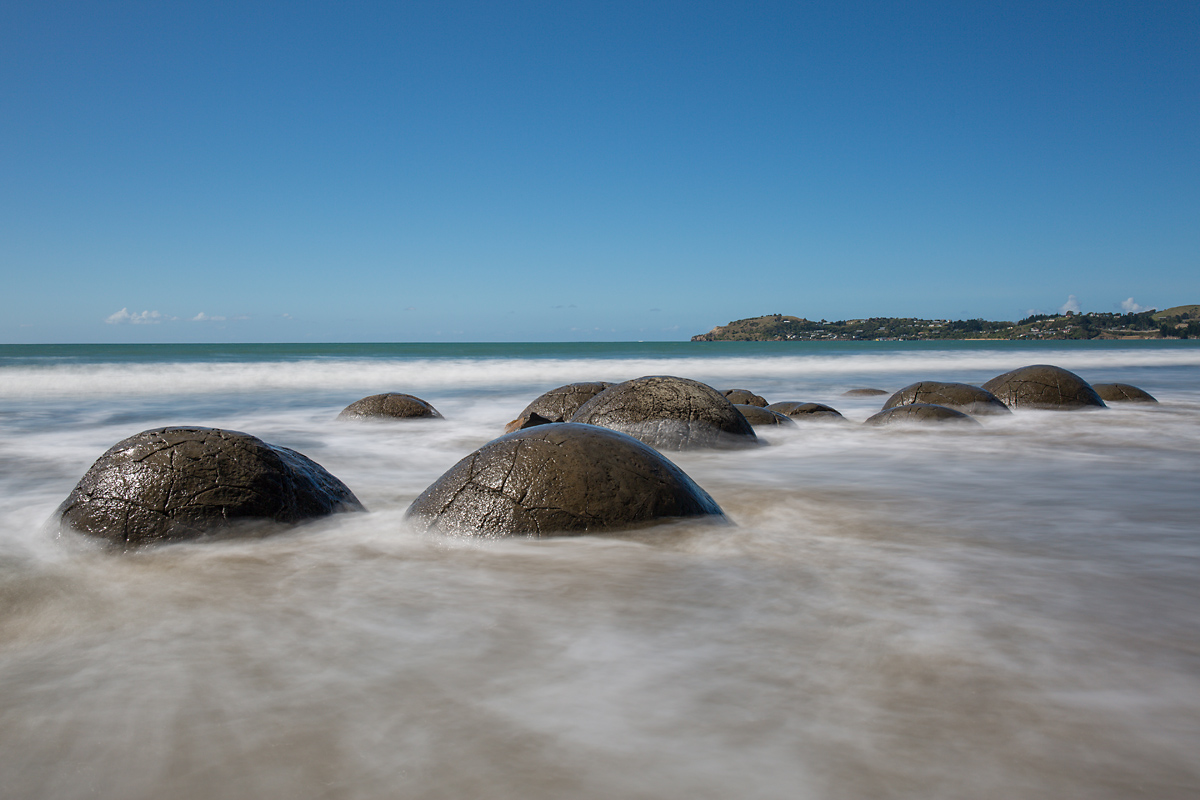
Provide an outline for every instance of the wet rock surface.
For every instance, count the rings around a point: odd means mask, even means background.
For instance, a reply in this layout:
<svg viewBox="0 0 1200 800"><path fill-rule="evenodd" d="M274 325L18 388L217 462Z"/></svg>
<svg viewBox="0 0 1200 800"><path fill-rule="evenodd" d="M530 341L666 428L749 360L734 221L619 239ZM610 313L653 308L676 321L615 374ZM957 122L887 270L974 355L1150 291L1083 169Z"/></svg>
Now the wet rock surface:
<svg viewBox="0 0 1200 800"><path fill-rule="evenodd" d="M782 401L768 405L767 409L786 416L795 421L839 421L844 419L842 414L828 405L812 402L790 401Z"/></svg>
<svg viewBox="0 0 1200 800"><path fill-rule="evenodd" d="M400 393L383 393L362 398L346 407L337 417L342 420L391 419L443 418L441 414L429 403L412 395Z"/></svg>
<svg viewBox="0 0 1200 800"><path fill-rule="evenodd" d="M930 381L923 381L907 386L894 394L883 404L883 410L903 405L916 404L933 404L955 409L973 415L990 415L1011 414L1010 409L992 393L979 387L968 384Z"/></svg>
<svg viewBox="0 0 1200 800"><path fill-rule="evenodd" d="M708 516L725 519L720 507L678 467L650 447L627 435L584 424L560 423L534 427L502 436L461 460L413 501L405 516L415 528L463 536L498 537L521 535L539 537L560 534L585 534L634 528L667 518Z"/></svg>
<svg viewBox="0 0 1200 800"><path fill-rule="evenodd" d="M765 408L768 404L766 399L746 389L730 389L722 393L730 402L736 405L747 405Z"/></svg>
<svg viewBox="0 0 1200 800"><path fill-rule="evenodd" d="M934 404L917 403L897 406L880 412L868 418L863 424L871 426L884 426L897 423L961 423L979 425L978 421L961 411Z"/></svg>
<svg viewBox="0 0 1200 800"><path fill-rule="evenodd" d="M1053 365L1031 365L1007 372L984 383L982 388L990 392L1010 407L1058 410L1074 410L1106 407L1105 403L1091 386L1079 376L1069 371Z"/></svg>
<svg viewBox="0 0 1200 800"><path fill-rule="evenodd" d="M548 391L534 400L512 421L505 426L505 433L542 424L568 421L578 408L593 397L613 385L607 382L579 382L558 387Z"/></svg>
<svg viewBox="0 0 1200 800"><path fill-rule="evenodd" d="M857 388L845 391L842 396L849 397L883 396L890 394L887 391L874 388Z"/></svg>
<svg viewBox="0 0 1200 800"><path fill-rule="evenodd" d="M705 448L727 448L753 446L758 443L751 425L726 398L710 386L690 379L667 376L647 376L615 385L587 401L571 418L572 422L596 425L626 433L658 449L675 451Z"/></svg>
<svg viewBox="0 0 1200 800"><path fill-rule="evenodd" d="M773 425L795 426L795 421L789 417L767 408L751 405L735 404L735 407L753 427Z"/></svg>
<svg viewBox="0 0 1200 800"><path fill-rule="evenodd" d="M1158 403L1157 399L1147 392L1133 385L1121 383L1104 383L1091 385L1101 399L1107 403L1112 402Z"/></svg>
<svg viewBox="0 0 1200 800"><path fill-rule="evenodd" d="M258 520L289 524L342 511L363 511L363 507L348 487L318 464L292 449L274 446L246 433L201 427L170 427L141 432L114 445L93 464L55 514L61 525L125 548L200 537L236 522Z"/></svg>

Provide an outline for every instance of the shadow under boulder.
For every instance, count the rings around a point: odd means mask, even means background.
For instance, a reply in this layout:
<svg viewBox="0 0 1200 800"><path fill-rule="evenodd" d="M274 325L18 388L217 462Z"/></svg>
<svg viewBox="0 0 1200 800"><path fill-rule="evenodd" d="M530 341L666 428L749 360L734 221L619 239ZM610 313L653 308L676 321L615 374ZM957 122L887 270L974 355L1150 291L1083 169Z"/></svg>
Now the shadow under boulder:
<svg viewBox="0 0 1200 800"><path fill-rule="evenodd" d="M595 425L626 433L658 449L678 451L707 448L730 448L754 446L758 441L751 425L726 398L710 386L693 380L670 376L646 376L615 385L587 401L571 418L571 422Z"/></svg>
<svg viewBox="0 0 1200 800"><path fill-rule="evenodd" d="M615 531L642 526L666 518L710 516L723 521L724 513L712 498L678 467L649 446L625 434L589 425L565 423L538 426L501 436L460 461L420 495L407 510L406 517L416 528L454 535L492 538L519 535L535 537Z"/></svg>
<svg viewBox="0 0 1200 800"><path fill-rule="evenodd" d="M1053 365L1031 365L1007 372L984 383L982 388L990 392L1009 407L1056 410L1076 410L1106 407L1104 402L1090 385L1075 373Z"/></svg>
<svg viewBox="0 0 1200 800"><path fill-rule="evenodd" d="M409 419L430 418L443 419L442 415L429 403L412 395L400 393L383 393L362 398L346 407L337 417L341 420L389 419Z"/></svg>
<svg viewBox="0 0 1200 800"><path fill-rule="evenodd" d="M957 410L934 404L915 403L897 406L880 412L868 418L863 424L871 426L884 426L899 423L961 423L979 425L979 422L967 414Z"/></svg>
<svg viewBox="0 0 1200 800"><path fill-rule="evenodd" d="M973 415L992 415L1011 414L1011 410L999 399L990 392L979 387L968 384L931 381L922 381L908 386L895 393L884 403L883 410L903 405L918 404L929 404L947 407Z"/></svg>
<svg viewBox="0 0 1200 800"><path fill-rule="evenodd" d="M240 522L255 520L290 524L343 511L365 511L348 487L318 464L292 449L272 445L246 433L201 427L168 427L143 432L118 442L95 462L55 513L59 524L124 548L196 538Z"/></svg>

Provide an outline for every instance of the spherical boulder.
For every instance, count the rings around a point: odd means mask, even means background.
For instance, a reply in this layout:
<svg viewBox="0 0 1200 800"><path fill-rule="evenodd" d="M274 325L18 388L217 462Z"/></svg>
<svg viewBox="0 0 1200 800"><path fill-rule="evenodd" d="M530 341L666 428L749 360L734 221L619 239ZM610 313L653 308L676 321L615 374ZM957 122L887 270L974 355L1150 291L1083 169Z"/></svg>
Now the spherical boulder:
<svg viewBox="0 0 1200 800"><path fill-rule="evenodd" d="M908 386L893 394L883 405L883 410L903 405L916 404L930 404L943 406L974 415L990 415L1011 414L1010 409L994 395L990 392L970 384L930 381L922 381Z"/></svg>
<svg viewBox="0 0 1200 800"><path fill-rule="evenodd" d="M1031 365L1007 372L984 383L982 388L990 392L1009 407L1058 410L1071 410L1105 408L1105 403L1088 383L1072 372L1053 365Z"/></svg>
<svg viewBox="0 0 1200 800"><path fill-rule="evenodd" d="M1157 399L1145 391L1133 385L1121 383L1107 383L1103 384L1092 384L1093 389L1105 403L1114 402L1158 403Z"/></svg>
<svg viewBox="0 0 1200 800"><path fill-rule="evenodd" d="M362 398L346 407L337 417L341 420L443 418L441 414L429 403L412 395L399 393L383 393Z"/></svg>
<svg viewBox="0 0 1200 800"><path fill-rule="evenodd" d="M767 409L786 416L796 421L841 421L845 419L842 414L828 405L812 402L788 401L782 401L768 405Z"/></svg>
<svg viewBox="0 0 1200 800"><path fill-rule="evenodd" d="M541 425L504 435L461 460L421 494L408 508L405 516L414 527L453 535L482 537L576 535L628 529L672 517L709 517L724 520L722 509L679 468L655 450L628 435L595 426L571 423Z"/></svg>
<svg viewBox="0 0 1200 800"><path fill-rule="evenodd" d="M767 408L751 405L735 404L735 408L740 412L753 427L773 425L795 426L795 421L790 417Z"/></svg>
<svg viewBox="0 0 1200 800"><path fill-rule="evenodd" d="M978 421L961 411L934 404L916 403L897 406L881 411L865 420L863 424L873 426L883 426L898 423L962 423L979 425Z"/></svg>
<svg viewBox="0 0 1200 800"><path fill-rule="evenodd" d="M769 404L764 398L746 389L730 389L722 393L730 402L736 405L748 405L760 407L765 407Z"/></svg>
<svg viewBox="0 0 1200 800"><path fill-rule="evenodd" d="M568 421L581 405L613 384L606 382L580 382L557 387L541 395L530 403L517 418L507 424L505 428L506 433L542 424Z"/></svg>
<svg viewBox="0 0 1200 800"><path fill-rule="evenodd" d="M693 380L669 376L646 376L612 386L584 403L571 418L571 422L596 425L626 433L658 449L677 451L704 448L727 448L753 446L759 443L751 425L726 398L710 386Z"/></svg>
<svg viewBox="0 0 1200 800"><path fill-rule="evenodd" d="M857 388L845 391L842 396L849 397L883 396L889 394L887 391L874 388Z"/></svg>
<svg viewBox="0 0 1200 800"><path fill-rule="evenodd" d="M242 432L199 427L168 427L142 432L115 444L94 463L55 513L60 524L124 548L199 537L240 521L266 520L278 523L293 523L338 512L366 510L347 486L323 468L297 451L269 444Z"/></svg>

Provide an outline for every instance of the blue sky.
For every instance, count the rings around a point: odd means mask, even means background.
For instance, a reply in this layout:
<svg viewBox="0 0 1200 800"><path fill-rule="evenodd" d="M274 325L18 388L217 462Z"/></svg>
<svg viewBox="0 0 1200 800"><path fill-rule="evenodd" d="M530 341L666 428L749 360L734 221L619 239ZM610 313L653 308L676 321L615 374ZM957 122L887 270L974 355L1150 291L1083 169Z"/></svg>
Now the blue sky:
<svg viewBox="0 0 1200 800"><path fill-rule="evenodd" d="M613 2L147 3L45 1L0 3L0 342L681 340L733 319L778 312L820 319L895 316L1008 319L1069 306L1093 312L1200 302L1200 7L1197 2Z"/></svg>

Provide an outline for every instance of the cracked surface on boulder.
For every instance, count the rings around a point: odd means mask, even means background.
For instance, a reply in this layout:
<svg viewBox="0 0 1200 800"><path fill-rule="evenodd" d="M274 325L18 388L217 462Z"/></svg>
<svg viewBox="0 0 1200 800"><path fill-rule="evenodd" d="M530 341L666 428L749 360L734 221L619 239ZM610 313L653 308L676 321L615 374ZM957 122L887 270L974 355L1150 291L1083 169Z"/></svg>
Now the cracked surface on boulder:
<svg viewBox="0 0 1200 800"><path fill-rule="evenodd" d="M533 401L512 421L505 426L505 433L542 424L567 421L584 403L614 384L606 382L580 382L557 387L541 395Z"/></svg>
<svg viewBox="0 0 1200 800"><path fill-rule="evenodd" d="M421 494L408 509L405 516L416 528L456 535L494 538L517 535L540 537L561 534L584 534L634 528L665 518L710 516L723 519L725 515L711 497L674 464L652 448L627 435L594 426L572 423L557 423L528 428L498 438L461 460Z"/></svg>
<svg viewBox="0 0 1200 800"><path fill-rule="evenodd" d="M970 384L932 381L923 381L909 385L894 394L883 404L883 410L903 405L920 403L938 405L962 411L974 415L988 415L1011 414L1010 409L998 398L989 391Z"/></svg>
<svg viewBox="0 0 1200 800"><path fill-rule="evenodd" d="M790 401L782 401L768 405L766 410L771 410L797 421L825 421L844 420L843 415L828 405L812 402Z"/></svg>
<svg viewBox="0 0 1200 800"><path fill-rule="evenodd" d="M349 405L338 415L338 419L351 420L386 418L406 419L423 418L444 418L430 403L411 395L400 393L383 393L363 398Z"/></svg>
<svg viewBox="0 0 1200 800"><path fill-rule="evenodd" d="M60 524L125 548L198 537L236 521L256 519L292 523L341 511L365 510L349 488L321 466L294 450L272 445L246 433L200 427L169 427L142 432L115 444L94 463L55 513Z"/></svg>
<svg viewBox="0 0 1200 800"><path fill-rule="evenodd" d="M647 376L617 384L592 398L577 410L570 422L598 425L628 434L660 450L748 447L759 443L751 425L726 398L710 386L693 380L671 376Z"/></svg>
<svg viewBox="0 0 1200 800"><path fill-rule="evenodd" d="M1069 371L1053 365L1031 365L1007 372L984 383L982 388L990 392L1010 407L1058 410L1073 410L1105 407L1105 403L1091 386L1079 376Z"/></svg>
<svg viewBox="0 0 1200 800"><path fill-rule="evenodd" d="M746 389L730 389L722 393L730 402L736 405L749 405L763 408L767 407L768 403L766 399Z"/></svg>
<svg viewBox="0 0 1200 800"><path fill-rule="evenodd" d="M979 422L969 415L957 410L934 404L915 403L895 407L881 411L865 420L863 424L873 426L882 426L898 423L946 423L963 423L979 425Z"/></svg>
<svg viewBox="0 0 1200 800"><path fill-rule="evenodd" d="M1102 400L1106 402L1125 402L1158 403L1157 399L1147 392L1133 385L1121 383L1107 383L1105 384L1091 384L1093 388Z"/></svg>
<svg viewBox="0 0 1200 800"><path fill-rule="evenodd" d="M794 427L796 423L792 418L771 409L750 405L735 404L735 408L743 415L752 426L781 425Z"/></svg>

